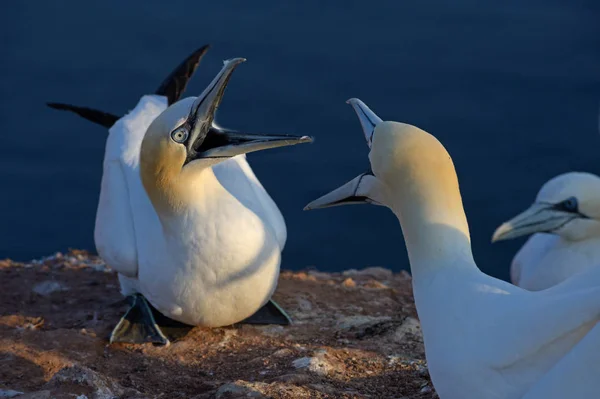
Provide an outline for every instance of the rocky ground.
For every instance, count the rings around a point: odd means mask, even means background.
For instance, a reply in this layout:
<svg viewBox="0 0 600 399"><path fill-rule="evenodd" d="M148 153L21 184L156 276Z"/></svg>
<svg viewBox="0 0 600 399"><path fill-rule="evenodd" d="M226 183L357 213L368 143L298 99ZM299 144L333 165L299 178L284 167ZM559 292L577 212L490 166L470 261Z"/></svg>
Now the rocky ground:
<svg viewBox="0 0 600 399"><path fill-rule="evenodd" d="M393 274L385 269L349 270L343 273L324 273L313 270L298 272L282 272L275 298L295 320L289 327L240 325L215 329L196 328L166 348L149 345L108 344L107 335L127 308L119 293L116 275L98 258L81 251L72 251L29 263L0 261L2 288L0 292L0 398L14 397L20 399L71 398L248 398L435 398L424 359L422 337L412 297L410 277L407 273Z"/></svg>

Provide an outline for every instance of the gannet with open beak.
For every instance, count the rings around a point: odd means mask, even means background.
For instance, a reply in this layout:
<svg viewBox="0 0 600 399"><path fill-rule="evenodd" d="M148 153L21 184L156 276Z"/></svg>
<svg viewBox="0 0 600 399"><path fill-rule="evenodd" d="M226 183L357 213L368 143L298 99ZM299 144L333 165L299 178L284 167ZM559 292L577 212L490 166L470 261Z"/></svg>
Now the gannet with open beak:
<svg viewBox="0 0 600 399"><path fill-rule="evenodd" d="M571 172L556 177L547 182L540 190L534 203L526 210L497 228L492 237L493 242L534 234L516 254L511 264L511 281L522 288L533 291L542 290L557 284L574 275L591 267L600 267L600 177L589 173Z"/></svg>
<svg viewBox="0 0 600 399"><path fill-rule="evenodd" d="M123 294L131 296L133 305L111 334L111 342L141 342L170 343L159 325L164 321L168 328L173 320L193 326L223 326L242 321L287 324L290 318L270 298L276 286L281 254L287 236L283 217L250 168L244 154L249 152L312 141L308 136L270 135L250 135L221 128L214 123L214 117L232 72L244 59L226 61L224 67L200 96L176 101L204 52L193 60L187 59L168 79L171 95L151 95L142 97L135 109L122 118L87 108L58 105L104 125L112 123L105 153L104 171L95 232L96 247L107 263L118 271Z"/></svg>
<svg viewBox="0 0 600 399"><path fill-rule="evenodd" d="M358 99L351 99L350 103L358 114L369 146L370 169L336 190L308 204L306 210L346 204L370 202L386 206L394 212L400 222L408 252L413 279L415 301L423 332L428 365L433 383L441 399L524 398L529 399L579 397L600 391L600 327L595 325L600 319L600 271L593 269L582 278L570 280L542 292L530 292L482 273L473 259L468 225L463 207L456 173L450 155L435 137L417 127L398 122L384 122Z"/></svg>

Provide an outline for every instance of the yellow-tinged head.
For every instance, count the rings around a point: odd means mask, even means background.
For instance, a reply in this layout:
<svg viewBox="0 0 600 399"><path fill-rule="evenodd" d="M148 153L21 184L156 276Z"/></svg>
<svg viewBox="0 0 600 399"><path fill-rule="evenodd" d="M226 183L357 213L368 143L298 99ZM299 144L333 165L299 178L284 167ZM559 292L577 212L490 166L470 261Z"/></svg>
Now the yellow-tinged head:
<svg viewBox="0 0 600 399"><path fill-rule="evenodd" d="M437 202L436 198L446 197L444 193L448 194L444 201L455 196L462 207L458 193L458 183L453 163L445 148L434 136L414 126L403 123L381 120L368 106L358 99L352 99L347 102L352 105L360 120L367 143L370 148L369 157L370 169L334 191L308 204L306 210L355 203L373 203L387 206L393 209L404 192L410 192L422 200L427 196L427 201L420 201L419 204L425 206L426 202L435 208Z"/></svg>
<svg viewBox="0 0 600 399"><path fill-rule="evenodd" d="M412 265L413 261L421 271L453 259L462 259L461 265L473 266L468 225L466 220L454 165L447 151L434 136L412 125L395 122L384 122L359 99L352 99L348 102L353 106L360 119L369 148L370 169L337 189L308 204L305 209L313 209L355 203L374 203L387 206L395 213L401 224Z"/></svg>
<svg viewBox="0 0 600 399"><path fill-rule="evenodd" d="M199 97L186 98L171 105L152 122L143 139L140 155L140 173L143 184L153 204L158 212L166 209L177 210L184 206L187 199L185 195L190 185L195 184L202 173L215 164L238 155L260 150L313 141L307 136L275 135L259 135L236 132L218 127L214 122L215 115L233 70L245 59L239 58L225 61L222 69Z"/></svg>

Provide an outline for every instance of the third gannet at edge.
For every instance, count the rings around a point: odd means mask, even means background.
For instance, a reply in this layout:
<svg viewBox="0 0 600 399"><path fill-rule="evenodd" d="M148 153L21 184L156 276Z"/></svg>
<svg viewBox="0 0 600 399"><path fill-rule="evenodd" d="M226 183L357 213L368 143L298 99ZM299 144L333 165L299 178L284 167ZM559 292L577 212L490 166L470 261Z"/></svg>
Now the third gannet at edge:
<svg viewBox="0 0 600 399"><path fill-rule="evenodd" d="M389 207L400 222L409 256L416 307L421 322L429 371L434 385L441 399L562 399L600 392L600 325L600 272L596 269L544 291L530 292L482 273L474 262L471 247L469 229L463 207L456 173L450 155L435 137L418 128L404 123L384 122L357 98L349 102L358 114L370 149L369 157L371 169L342 186L307 205L306 210L352 203L372 202Z"/></svg>
<svg viewBox="0 0 600 399"><path fill-rule="evenodd" d="M267 322L281 310L269 299L275 287L279 268L280 254L286 239L285 223L278 209L254 175L243 154L247 152L310 141L309 137L248 135L220 128L213 123L215 113L233 69L244 60L238 59L227 64L200 97L184 99L167 107L164 96L144 96L132 112L116 121L110 130L105 156L103 180L95 233L99 253L118 272L123 294L133 296L134 305L112 333L110 342L154 342L167 344L168 340L153 320L161 314L190 325L214 326L231 324L252 316L253 322ZM165 235L172 221L159 218L147 195L140 178L145 166L152 165L152 155L140 158L140 147L146 132L156 132L170 124L182 124L176 135L163 134L172 141L188 128L188 142L170 148L177 155L184 147L188 152L178 182L191 182L190 191L197 191L176 208L185 212L182 227ZM186 76L170 76L171 86L175 85L178 97L199 59L192 70L178 67ZM76 112L91 120L106 120L103 113L93 110L77 108ZM251 315L266 302L266 312L256 317ZM145 299L161 312L153 314ZM165 143L159 140L158 153ZM171 170L177 170L176 158ZM168 170L163 162L160 171ZM154 161L166 160L158 156Z"/></svg>
<svg viewBox="0 0 600 399"><path fill-rule="evenodd" d="M517 253L511 264L511 281L516 285L531 291L543 290L591 267L600 267L600 177L589 173L571 172L555 177L544 184L537 195L535 202L526 210L498 227L492 238L492 242L515 238L526 235L533 234Z"/></svg>

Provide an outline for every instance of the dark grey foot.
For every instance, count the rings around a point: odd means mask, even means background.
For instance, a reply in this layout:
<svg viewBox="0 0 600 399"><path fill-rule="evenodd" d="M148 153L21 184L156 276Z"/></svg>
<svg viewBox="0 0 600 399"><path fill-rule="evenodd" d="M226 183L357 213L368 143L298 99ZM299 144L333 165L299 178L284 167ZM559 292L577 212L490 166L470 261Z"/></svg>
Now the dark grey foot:
<svg viewBox="0 0 600 399"><path fill-rule="evenodd" d="M110 337L110 343L116 342L141 344L142 343L151 343L163 345L169 345L169 341L161 330L156 321L150 305L143 296L138 293L127 298L132 306L121 319L117 325L113 330Z"/></svg>
<svg viewBox="0 0 600 399"><path fill-rule="evenodd" d="M283 309L273 300L270 300L254 314L246 319L240 322L242 324L265 324L288 325L292 323L291 319Z"/></svg>
<svg viewBox="0 0 600 399"><path fill-rule="evenodd" d="M171 340L175 340L183 337L189 333L194 327L169 318L165 316L161 313L149 303L148 304L154 317L156 324L159 328L162 333Z"/></svg>

